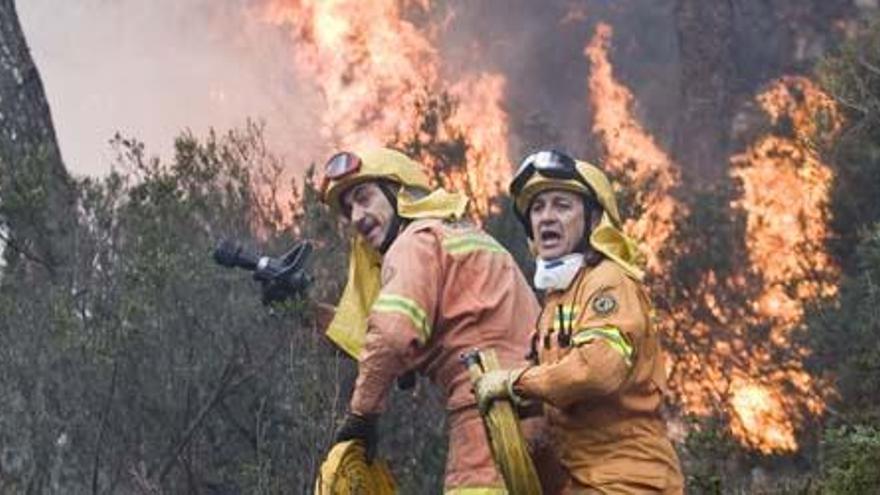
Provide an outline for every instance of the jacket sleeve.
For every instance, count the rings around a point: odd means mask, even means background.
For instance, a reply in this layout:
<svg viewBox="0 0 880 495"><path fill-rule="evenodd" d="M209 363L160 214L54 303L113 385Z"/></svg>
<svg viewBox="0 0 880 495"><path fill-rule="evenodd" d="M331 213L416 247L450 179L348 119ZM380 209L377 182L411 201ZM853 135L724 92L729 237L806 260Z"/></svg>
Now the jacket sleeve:
<svg viewBox="0 0 880 495"><path fill-rule="evenodd" d="M404 235L395 242L383 260L382 277L382 289L371 309L363 352L359 359L358 374L350 406L352 412L363 415L383 412L388 395L395 379L415 366L419 350L427 343L431 336L441 285L442 261L439 241L432 231L426 229Z"/></svg>
<svg viewBox="0 0 880 495"><path fill-rule="evenodd" d="M515 391L527 397L540 399L559 408L565 408L583 400L612 394L619 391L625 384L644 338L648 322L648 316L641 303L636 283L622 275L597 286L583 303L583 309L573 332L570 352L556 362L539 364L525 371L514 387Z"/></svg>

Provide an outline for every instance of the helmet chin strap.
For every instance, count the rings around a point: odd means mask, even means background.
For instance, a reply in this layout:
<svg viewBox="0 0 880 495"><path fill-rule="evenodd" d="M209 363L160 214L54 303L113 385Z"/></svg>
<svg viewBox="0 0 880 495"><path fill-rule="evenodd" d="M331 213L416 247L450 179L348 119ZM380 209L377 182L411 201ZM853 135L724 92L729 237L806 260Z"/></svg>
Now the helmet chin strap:
<svg viewBox="0 0 880 495"><path fill-rule="evenodd" d="M397 213L397 199L396 192L393 188L396 184L383 181L378 183L379 188L391 205L395 213L387 230L384 238L378 249L381 254L385 254L398 235L404 222L402 218Z"/></svg>
<svg viewBox="0 0 880 495"><path fill-rule="evenodd" d="M378 249L379 253L384 255L399 234L403 221L396 213L390 224L383 240Z"/></svg>

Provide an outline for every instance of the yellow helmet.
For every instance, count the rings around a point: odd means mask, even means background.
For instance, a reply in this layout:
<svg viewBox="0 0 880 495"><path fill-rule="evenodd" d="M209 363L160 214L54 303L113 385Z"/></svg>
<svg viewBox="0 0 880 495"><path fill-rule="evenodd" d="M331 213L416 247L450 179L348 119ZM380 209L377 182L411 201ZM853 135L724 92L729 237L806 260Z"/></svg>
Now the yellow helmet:
<svg viewBox="0 0 880 495"><path fill-rule="evenodd" d="M525 158L511 182L509 190L514 202L514 211L531 239L533 235L528 212L530 204L538 193L553 189L569 190L597 202L603 210L603 214L597 226L587 231L588 241L593 248L619 265L635 279L642 279L642 256L636 245L621 229L622 222L612 186L604 172L594 165L584 161L579 161L561 152L550 150L535 152Z"/></svg>
<svg viewBox="0 0 880 495"><path fill-rule="evenodd" d="M510 185L509 191L514 201L515 213L531 237L531 228L528 217L528 208L536 195L546 190L555 189L567 190L587 197L596 201L608 214L613 223L619 227L621 223L618 207L610 181L601 169L585 161L579 161L559 151L549 150L535 152L524 159Z"/></svg>
<svg viewBox="0 0 880 495"><path fill-rule="evenodd" d="M342 211L340 200L341 193L355 184L371 180L388 180L413 189L421 190L426 193L430 191L430 186L428 178L419 164L402 153L398 151L386 148L376 148L357 152L340 152L331 157L325 166L321 187L322 201L338 212Z"/></svg>
<svg viewBox="0 0 880 495"><path fill-rule="evenodd" d="M428 218L452 219L464 217L469 199L462 194L438 189L431 191L429 180L419 164L398 151L380 148L356 153L346 152L335 154L325 165L321 188L322 200L338 213L344 212L339 198L346 189L358 183L371 180L388 180L404 186L397 191L395 204L397 217L409 220ZM371 247L359 234L352 238L352 248L350 254L348 282L336 310L335 315L327 330L327 336L355 359L359 356L365 339L369 312L378 294L380 286L381 253Z"/></svg>

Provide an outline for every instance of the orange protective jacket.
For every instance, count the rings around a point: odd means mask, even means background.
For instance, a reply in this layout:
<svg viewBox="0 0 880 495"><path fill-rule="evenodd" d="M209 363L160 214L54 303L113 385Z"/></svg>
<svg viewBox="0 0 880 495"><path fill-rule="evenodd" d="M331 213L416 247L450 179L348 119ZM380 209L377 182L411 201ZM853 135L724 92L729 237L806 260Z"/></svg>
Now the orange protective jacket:
<svg viewBox="0 0 880 495"><path fill-rule="evenodd" d="M498 486L501 482L493 464L484 432L475 408L469 375L459 356L476 347L495 350L503 367L525 366L530 339L540 308L535 297L511 255L494 239L470 224L432 219L412 221L400 234L382 259L382 289L371 309L363 351L359 359L359 371L350 405L351 411L362 415L382 412L395 377L414 369L427 376L444 391L450 418L450 446L446 480L447 489L460 486Z"/></svg>
<svg viewBox="0 0 880 495"><path fill-rule="evenodd" d="M651 305L641 285L610 260L603 260L594 267L583 268L566 291L548 292L540 319L535 342L539 364L526 370L514 386L516 393L543 401L552 439L558 450L561 462L570 474L572 487L590 488L602 493L682 493L683 483L678 458L667 436L665 424L659 412L666 383L664 360L657 333L651 320Z"/></svg>

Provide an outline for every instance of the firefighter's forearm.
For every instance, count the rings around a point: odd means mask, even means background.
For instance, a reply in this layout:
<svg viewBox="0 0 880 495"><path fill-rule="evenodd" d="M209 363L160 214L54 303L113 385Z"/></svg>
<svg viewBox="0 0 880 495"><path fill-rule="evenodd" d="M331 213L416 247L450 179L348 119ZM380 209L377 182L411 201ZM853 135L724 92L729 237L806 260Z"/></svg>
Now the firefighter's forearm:
<svg viewBox="0 0 880 495"><path fill-rule="evenodd" d="M514 391L524 397L542 400L560 408L565 408L577 402L591 397L607 395L619 389L625 380L629 370L626 361L615 351L603 342L595 342L574 349L559 361L532 367L525 371L514 385Z"/></svg>
<svg viewBox="0 0 880 495"><path fill-rule="evenodd" d="M399 373L404 370L404 363L391 351L387 349L366 353L359 362L358 375L350 406L352 412L359 415L378 414L384 411L390 390Z"/></svg>

